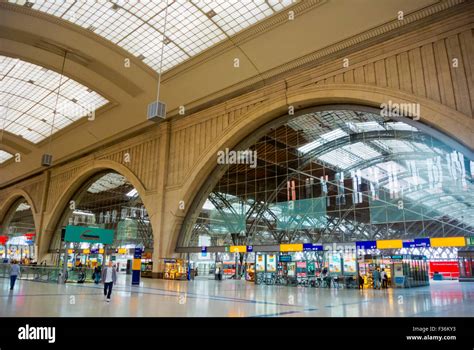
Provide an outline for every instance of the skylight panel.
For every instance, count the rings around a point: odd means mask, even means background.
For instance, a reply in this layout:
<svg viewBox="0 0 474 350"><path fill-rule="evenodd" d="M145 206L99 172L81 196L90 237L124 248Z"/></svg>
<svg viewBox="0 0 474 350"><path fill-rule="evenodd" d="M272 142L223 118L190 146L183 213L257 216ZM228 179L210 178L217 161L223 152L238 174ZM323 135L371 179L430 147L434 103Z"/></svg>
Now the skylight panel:
<svg viewBox="0 0 474 350"><path fill-rule="evenodd" d="M369 121L367 122L360 122L356 123L352 122L347 122L346 124L350 129L356 133L366 132L375 131L382 131L386 129L378 122L374 121Z"/></svg>
<svg viewBox="0 0 474 350"><path fill-rule="evenodd" d="M77 1L73 0L59 1L35 0L31 9L47 13L64 19L93 32L118 45L137 57L141 55L145 56L144 62L154 69L159 70L159 64L161 41L157 42L156 38L161 38L167 1L159 1L118 0L112 1ZM168 1L168 26L166 36L174 43L175 47L166 46L164 56L163 69L170 69L192 56L252 25L292 5L293 1L288 0L267 2L263 0L215 0L211 1ZM23 7L25 0L8 0L13 3ZM130 41L128 36L133 36L134 40Z"/></svg>
<svg viewBox="0 0 474 350"><path fill-rule="evenodd" d="M349 135L341 129L337 128L339 129L336 129L321 135L320 138L317 139L303 146L298 148L299 152L307 153L328 142L341 138Z"/></svg>
<svg viewBox="0 0 474 350"><path fill-rule="evenodd" d="M0 164L1 164L14 157L13 156L13 155L5 151L1 150L0 151Z"/></svg>
<svg viewBox="0 0 474 350"><path fill-rule="evenodd" d="M0 127L33 143L38 143L50 135L60 78L60 74L26 62L0 55L0 66L4 77L0 82L0 91L1 103L4 110L5 122ZM108 101L94 91L86 93L86 87L64 76L58 101L56 118L53 133L57 131L106 104Z"/></svg>
<svg viewBox="0 0 474 350"><path fill-rule="evenodd" d="M344 146L343 149L346 151L351 153L357 157L364 160L368 160L382 156L380 155L382 154L376 151L372 148L365 144L361 142L357 142L357 143Z"/></svg>

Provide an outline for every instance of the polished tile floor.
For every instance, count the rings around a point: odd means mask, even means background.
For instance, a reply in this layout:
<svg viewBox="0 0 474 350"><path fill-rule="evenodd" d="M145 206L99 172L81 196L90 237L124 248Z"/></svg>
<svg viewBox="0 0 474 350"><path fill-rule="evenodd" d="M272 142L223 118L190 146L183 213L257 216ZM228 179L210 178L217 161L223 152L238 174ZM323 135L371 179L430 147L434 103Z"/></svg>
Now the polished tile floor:
<svg viewBox="0 0 474 350"><path fill-rule="evenodd" d="M350 317L390 316L401 317L416 317L441 316L452 317L463 316L474 317L474 283L460 283L456 281L435 281L428 287L408 289L370 290L361 291L350 289L324 289L297 287L271 286L259 286L243 281L232 281L196 280L191 282L142 279L140 287L131 287L129 277L122 275L114 289L110 304L104 301L101 287L91 284L82 285L76 284L59 285L25 281L18 281L13 292L9 291L9 280L0 278L0 317L20 316L160 316L181 317L186 316L247 317L329 317L333 316Z"/></svg>

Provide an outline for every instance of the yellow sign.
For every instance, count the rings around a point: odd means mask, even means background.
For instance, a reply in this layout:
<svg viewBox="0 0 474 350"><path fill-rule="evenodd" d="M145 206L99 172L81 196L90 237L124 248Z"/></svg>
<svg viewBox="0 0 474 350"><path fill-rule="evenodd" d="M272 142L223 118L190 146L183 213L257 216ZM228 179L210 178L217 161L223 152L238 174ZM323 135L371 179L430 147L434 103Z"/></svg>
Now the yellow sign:
<svg viewBox="0 0 474 350"><path fill-rule="evenodd" d="M290 252L303 251L303 244L280 244L280 251L285 252Z"/></svg>
<svg viewBox="0 0 474 350"><path fill-rule="evenodd" d="M232 253L246 253L247 251L247 247L245 246L230 246L229 252L230 251Z"/></svg>
<svg viewBox="0 0 474 350"><path fill-rule="evenodd" d="M403 241L401 240L377 240L376 243L377 245L377 249L394 249L403 248Z"/></svg>
<svg viewBox="0 0 474 350"><path fill-rule="evenodd" d="M132 268L132 270L139 270L137 271L141 270L141 259L133 259Z"/></svg>
<svg viewBox="0 0 474 350"><path fill-rule="evenodd" d="M74 250L72 249L68 249L68 254L73 254Z"/></svg>
<svg viewBox="0 0 474 350"><path fill-rule="evenodd" d="M431 247L462 247L466 246L466 242L464 237L447 237L443 238L430 238L430 243Z"/></svg>
<svg viewBox="0 0 474 350"><path fill-rule="evenodd" d="M83 254L90 254L90 249L83 249Z"/></svg>
<svg viewBox="0 0 474 350"><path fill-rule="evenodd" d="M127 254L127 249L125 248L119 248L118 251L119 254Z"/></svg>
<svg viewBox="0 0 474 350"><path fill-rule="evenodd" d="M104 253L104 249L102 248L99 249L99 254L103 254Z"/></svg>

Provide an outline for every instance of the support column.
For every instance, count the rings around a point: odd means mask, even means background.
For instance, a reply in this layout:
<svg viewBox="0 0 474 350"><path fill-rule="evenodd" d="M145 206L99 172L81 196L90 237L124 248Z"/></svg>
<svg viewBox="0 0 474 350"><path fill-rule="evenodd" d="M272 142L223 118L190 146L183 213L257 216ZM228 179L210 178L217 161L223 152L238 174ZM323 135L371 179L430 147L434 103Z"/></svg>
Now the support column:
<svg viewBox="0 0 474 350"><path fill-rule="evenodd" d="M44 184L42 194L40 207L38 209L39 220L38 225L38 230L36 238L36 243L38 247L38 254L37 258L38 264L45 258L48 253L50 240L45 238L49 237L46 229L48 222L45 218L45 213L47 206L51 173L49 169L44 172Z"/></svg>
<svg viewBox="0 0 474 350"><path fill-rule="evenodd" d="M166 207L165 202L166 185L168 174L169 152L170 143L171 125L170 121L166 120L160 124L159 130L160 138L159 149L158 170L157 179L156 200L154 204L156 209L153 216L149 219L153 221L152 222L154 241L153 246L153 263L152 278L158 278L163 270L159 259L167 256L162 256L163 250L162 252L163 236L167 234L163 228L163 223L167 213L164 209Z"/></svg>

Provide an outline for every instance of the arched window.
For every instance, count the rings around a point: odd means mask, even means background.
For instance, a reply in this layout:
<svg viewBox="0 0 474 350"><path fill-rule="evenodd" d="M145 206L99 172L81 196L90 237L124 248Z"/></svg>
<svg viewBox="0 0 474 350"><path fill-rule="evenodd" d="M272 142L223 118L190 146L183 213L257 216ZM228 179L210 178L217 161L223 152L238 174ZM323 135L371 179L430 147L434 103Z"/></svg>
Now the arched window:
<svg viewBox="0 0 474 350"><path fill-rule="evenodd" d="M31 208L26 199L20 197L12 206L10 210L5 217L4 224L0 233L0 256L4 258L19 260L26 258L35 260L36 258L35 245L37 232L35 226L33 214Z"/></svg>
<svg viewBox="0 0 474 350"><path fill-rule="evenodd" d="M61 247L61 231L68 226L82 226L114 230L114 243L109 248L117 250L117 253L129 254L131 249L138 247L149 250L153 249L153 233L147 211L136 189L124 176L111 170L98 173L85 183L70 200L61 217L50 245L50 252L57 253ZM69 248L74 249L74 255L84 255L93 254L103 248L103 244L80 243L82 244L70 244Z"/></svg>

